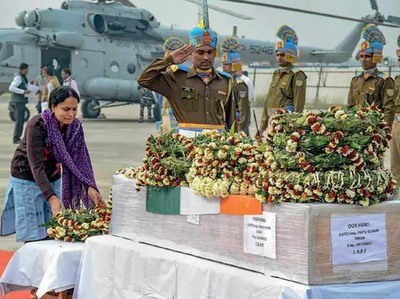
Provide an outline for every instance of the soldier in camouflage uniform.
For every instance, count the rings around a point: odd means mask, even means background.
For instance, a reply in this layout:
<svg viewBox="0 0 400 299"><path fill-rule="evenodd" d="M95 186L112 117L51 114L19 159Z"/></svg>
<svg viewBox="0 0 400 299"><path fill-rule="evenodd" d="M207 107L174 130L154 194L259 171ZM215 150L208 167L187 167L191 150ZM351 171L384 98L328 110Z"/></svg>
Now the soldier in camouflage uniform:
<svg viewBox="0 0 400 299"><path fill-rule="evenodd" d="M374 103L381 109L383 110L385 120L390 127L392 126L394 115L394 98L395 94L394 87L394 80L381 72L377 68L377 63L381 63L383 56L383 47L385 43L385 38L378 28L374 25L368 25L363 29L362 36L365 40L361 45L360 49L359 60L363 69L361 73L352 78L351 84L348 96L348 107L359 106L361 107L370 105Z"/></svg>
<svg viewBox="0 0 400 299"><path fill-rule="evenodd" d="M304 108L306 92L307 78L304 72L293 65L296 61L298 51L297 48L298 39L294 30L287 25L283 25L278 29L277 36L282 40L276 43L276 49L275 53L276 57L276 61L280 68L273 73L272 79L264 104L264 108L259 135L262 136L265 130L267 129L270 116L275 113L278 109L285 109L289 112L302 112Z"/></svg>
<svg viewBox="0 0 400 299"><path fill-rule="evenodd" d="M400 72L395 78L395 97L394 106L395 104L394 112L395 112L393 125L392 126L392 134L393 138L391 144L390 150L391 156L391 169L393 176L397 182L397 186L396 191L398 196L399 192L400 174ZM397 50L398 64L400 68L400 34L398 40L398 45L399 49Z"/></svg>

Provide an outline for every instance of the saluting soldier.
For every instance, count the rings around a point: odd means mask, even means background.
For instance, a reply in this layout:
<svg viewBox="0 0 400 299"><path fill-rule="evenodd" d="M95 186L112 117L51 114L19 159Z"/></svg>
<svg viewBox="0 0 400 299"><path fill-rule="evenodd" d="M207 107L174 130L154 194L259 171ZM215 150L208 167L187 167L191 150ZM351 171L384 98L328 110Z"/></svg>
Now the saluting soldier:
<svg viewBox="0 0 400 299"><path fill-rule="evenodd" d="M264 110L261 124L260 133L261 136L268 126L269 117L279 109L285 109L289 112L303 112L305 103L306 89L306 81L307 77L303 71L295 67L294 64L298 55L298 50L297 46L298 42L298 38L295 31L287 25L283 25L278 30L276 35L281 41L276 42L275 51L275 56L279 69L275 70L273 74L272 79L264 104Z"/></svg>
<svg viewBox="0 0 400 299"><path fill-rule="evenodd" d="M180 131L184 130L193 131L205 129L223 129L231 127L235 120L235 107L232 95L232 79L214 69L214 61L216 56L217 34L209 28L208 15L206 1L203 0L203 23L191 31L189 36L191 43L176 50L163 59L158 59L145 69L138 79L139 85L157 92L168 98L175 117L178 122ZM188 67L184 64L191 56L192 66Z"/></svg>
<svg viewBox="0 0 400 299"><path fill-rule="evenodd" d="M394 106L395 104L394 112L395 112L393 125L392 126L392 139L390 148L391 150L391 170L393 175L397 182L396 191L397 197L399 193L400 173L400 73L394 78L395 84L395 97ZM397 41L399 48L396 53L398 58L398 64L400 68L400 34Z"/></svg>
<svg viewBox="0 0 400 299"><path fill-rule="evenodd" d="M362 32L362 36L365 41L360 46L359 60L363 71L359 74L352 78L351 84L348 96L348 107L358 106L362 107L371 105L373 103L383 110L385 120L390 127L392 126L394 115L394 80L377 69L377 64L382 62L383 54L383 48L386 42L383 34L375 25L371 24L366 26Z"/></svg>
<svg viewBox="0 0 400 299"><path fill-rule="evenodd" d="M234 38L226 38L221 44L221 51L223 54L221 58L223 71L231 75L233 79L234 83L233 92L236 105L237 115L236 114L237 122L237 131L243 131L249 136L250 113L249 94L249 90L247 84L243 81L241 77L242 73L242 66L240 58L240 54L236 51L239 47L238 41Z"/></svg>

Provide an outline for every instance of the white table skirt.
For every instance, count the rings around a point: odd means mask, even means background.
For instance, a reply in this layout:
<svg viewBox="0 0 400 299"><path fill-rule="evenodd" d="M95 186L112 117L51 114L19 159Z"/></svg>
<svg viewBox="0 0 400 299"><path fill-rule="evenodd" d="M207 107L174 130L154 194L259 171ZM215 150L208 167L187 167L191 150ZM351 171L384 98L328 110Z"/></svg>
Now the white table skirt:
<svg viewBox="0 0 400 299"><path fill-rule="evenodd" d="M80 277L76 284L74 299L107 299L111 298L126 299L276 299L335 299L339 298L354 299L391 299L400 298L400 281L395 281L317 286L307 286L271 277L183 254L145 244L140 244L133 241L111 236L92 237L86 244L81 261Z"/></svg>
<svg viewBox="0 0 400 299"><path fill-rule="evenodd" d="M50 291L58 292L75 287L74 299L108 299L112 298L125 299L268 299L335 299L339 298L356 299L391 299L400 298L400 281L317 286L306 286L279 279L267 277L263 275L172 251L111 236L90 237L85 245L81 243L74 244L55 241L45 241L26 244L16 252L0 280L0 285L3 295L12 291L38 287L38 298Z"/></svg>
<svg viewBox="0 0 400 299"><path fill-rule="evenodd" d="M112 236L94 237L87 241L85 249L82 255L80 277L75 290L74 298L83 299L107 299L111 298L142 299L227 299L300 298L306 298L307 287L297 284L272 278L268 278L260 274L213 262L187 255L151 246ZM295 296L283 297L285 293L289 294L295 294Z"/></svg>
<svg viewBox="0 0 400 299"><path fill-rule="evenodd" d="M16 252L8 264L0 280L0 285L3 296L12 291L28 289L33 287L38 288L37 295L39 298L50 291L60 292L74 287L79 267L80 260L84 245L83 243L67 243L59 241L50 240L48 241L43 241L27 243Z"/></svg>

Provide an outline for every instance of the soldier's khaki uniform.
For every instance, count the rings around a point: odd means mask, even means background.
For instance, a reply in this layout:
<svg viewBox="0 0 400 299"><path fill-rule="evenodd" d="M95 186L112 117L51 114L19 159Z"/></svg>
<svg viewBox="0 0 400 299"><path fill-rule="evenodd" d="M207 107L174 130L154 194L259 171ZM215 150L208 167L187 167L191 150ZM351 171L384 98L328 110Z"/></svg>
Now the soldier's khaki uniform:
<svg viewBox="0 0 400 299"><path fill-rule="evenodd" d="M394 117L394 98L395 94L394 87L394 80L375 69L370 75L368 72L363 72L352 78L351 84L348 96L348 106L350 107L357 106L364 107L374 103L384 112L384 119L391 128Z"/></svg>
<svg viewBox="0 0 400 299"><path fill-rule="evenodd" d="M394 121L392 127L392 134L393 138L391 144L390 150L391 156L391 169L393 176L397 182L397 188L399 187L400 179L400 74L395 79L395 88L394 113L395 111Z"/></svg>
<svg viewBox="0 0 400 299"><path fill-rule="evenodd" d="M279 69L274 71L269 89L264 104L264 110L261 125L261 132L263 132L267 129L269 118L277 109L284 108L287 106L294 106L294 112L303 112L305 103L307 78L304 72L295 68L286 68L284 69Z"/></svg>
<svg viewBox="0 0 400 299"><path fill-rule="evenodd" d="M206 124L217 125L223 125L229 128L235 120L235 105L232 94L232 79L225 76L213 69L207 86L197 74L194 68L190 68L186 71L173 64L172 57L168 56L164 59L156 59L150 66L146 68L138 78L138 82L140 86L153 90L168 98L168 100L173 110L178 123Z"/></svg>
<svg viewBox="0 0 400 299"><path fill-rule="evenodd" d="M239 78L234 78L234 97L236 101L236 105L239 116L237 120L237 127L238 131L243 131L247 134L249 134L248 129L250 121L250 110L249 95L248 88L244 81Z"/></svg>

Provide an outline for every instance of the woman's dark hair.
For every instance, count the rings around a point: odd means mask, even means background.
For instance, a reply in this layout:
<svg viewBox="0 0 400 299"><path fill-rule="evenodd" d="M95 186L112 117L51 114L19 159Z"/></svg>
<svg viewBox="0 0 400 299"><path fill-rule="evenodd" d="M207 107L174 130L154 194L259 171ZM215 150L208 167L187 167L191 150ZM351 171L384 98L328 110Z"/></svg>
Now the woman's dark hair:
<svg viewBox="0 0 400 299"><path fill-rule="evenodd" d="M53 67L51 66L47 66L46 71L46 72L49 76L53 76L55 75L55 71Z"/></svg>
<svg viewBox="0 0 400 299"><path fill-rule="evenodd" d="M72 97L76 98L79 104L80 99L79 95L77 93L73 88L66 86L61 86L51 91L49 98L49 107L57 106L59 104L65 101L67 98Z"/></svg>

